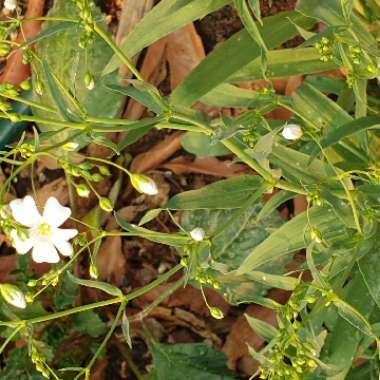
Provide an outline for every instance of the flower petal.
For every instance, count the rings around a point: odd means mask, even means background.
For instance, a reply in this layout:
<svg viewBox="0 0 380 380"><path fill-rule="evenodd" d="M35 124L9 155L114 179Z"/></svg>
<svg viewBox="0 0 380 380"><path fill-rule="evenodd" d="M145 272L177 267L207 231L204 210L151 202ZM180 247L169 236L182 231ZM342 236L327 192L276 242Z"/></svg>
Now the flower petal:
<svg viewBox="0 0 380 380"><path fill-rule="evenodd" d="M43 214L43 218L45 222L54 227L59 227L70 217L71 213L71 209L67 207L62 206L55 197L49 197L45 205Z"/></svg>
<svg viewBox="0 0 380 380"><path fill-rule="evenodd" d="M55 228L51 240L53 243L57 240L60 240L67 241L73 238L78 234L78 230L76 229L67 229Z"/></svg>
<svg viewBox="0 0 380 380"><path fill-rule="evenodd" d="M18 234L16 229L13 229L10 234L13 241L13 246L19 254L25 254L31 249L33 245L33 241L29 238L24 240L20 238Z"/></svg>
<svg viewBox="0 0 380 380"><path fill-rule="evenodd" d="M56 249L52 243L48 242L44 242L38 241L40 242L35 242L32 253L32 257L35 262L38 263L46 262L47 263L57 263L61 260L58 254Z"/></svg>
<svg viewBox="0 0 380 380"><path fill-rule="evenodd" d="M73 252L73 249L72 244L64 240L54 240L54 244L55 246L62 255L67 256L71 256Z"/></svg>
<svg viewBox="0 0 380 380"><path fill-rule="evenodd" d="M16 199L10 202L9 206L12 212L13 218L19 223L23 225L28 227L32 227L38 224L42 219L34 200L30 195L29 195L21 199Z"/></svg>

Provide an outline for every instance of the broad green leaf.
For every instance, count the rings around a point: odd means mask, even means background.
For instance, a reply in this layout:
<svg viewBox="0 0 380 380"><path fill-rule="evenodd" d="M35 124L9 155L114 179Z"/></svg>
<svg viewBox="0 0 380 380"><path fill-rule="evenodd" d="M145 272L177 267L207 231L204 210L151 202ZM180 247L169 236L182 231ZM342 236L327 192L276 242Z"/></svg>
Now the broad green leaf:
<svg viewBox="0 0 380 380"><path fill-rule="evenodd" d="M184 149L189 152L198 156L221 156L231 153L223 144L219 143L212 144L210 137L202 133L193 132L189 132L181 137L181 142Z"/></svg>
<svg viewBox="0 0 380 380"><path fill-rule="evenodd" d="M309 84L304 84L292 95L293 101L293 106L298 115L302 117L307 122L321 129L324 129L329 132L340 126L345 124L353 120L353 118L341 108L332 100L317 90Z"/></svg>
<svg viewBox="0 0 380 380"><path fill-rule="evenodd" d="M366 254L363 258L358 261L360 272L371 296L376 303L379 308L380 306L380 278L378 269L379 255L378 247L377 238L375 238L376 244L371 251Z"/></svg>
<svg viewBox="0 0 380 380"><path fill-rule="evenodd" d="M124 54L131 58L137 53L159 39L195 20L199 19L216 10L230 3L233 0L162 0L159 4L154 7L137 25L121 44L121 48ZM119 57L113 56L104 71L104 75L115 71L120 65Z"/></svg>
<svg viewBox="0 0 380 380"><path fill-rule="evenodd" d="M77 45L82 32L77 23L75 28L66 29L36 43L36 52L40 58L49 67L51 74L58 78L66 90L72 95L75 100L67 103L69 108L67 112L76 113L78 106L74 105L79 103L83 111L94 117L113 118L118 115L124 100L124 96L110 92L106 86L106 82L113 82L117 80L117 76L101 77L101 73L112 54L112 50L108 46L100 37L96 36L93 44L84 50ZM39 102L54 108L55 103L53 99L53 95L49 89L46 76L42 65L35 61L33 68L33 79L34 85L38 79L42 82L43 93L41 96L35 93L35 101ZM77 18L79 11L74 2L65 0L56 0L53 7L48 11L48 16ZM95 86L92 91L87 89L84 78L89 71L94 78ZM50 114L36 107L33 111L36 116L51 119ZM75 132L66 131L56 136L57 142L62 141ZM42 124L38 127L43 131L58 130L57 126ZM99 19L101 15L98 9L94 9L94 18ZM44 23L44 29L56 24L52 21ZM104 21L99 21L100 26L105 29L106 25Z"/></svg>
<svg viewBox="0 0 380 380"><path fill-rule="evenodd" d="M304 212L295 217L276 230L252 250L242 263L238 269L236 274L248 274L253 270L263 265L279 259L307 246L307 232L309 228L309 219L312 227L321 232L322 235L330 229L332 223L340 224L332 210L327 208L322 207L308 209L308 213Z"/></svg>
<svg viewBox="0 0 380 380"><path fill-rule="evenodd" d="M246 30L242 30L234 35L221 46L210 53L204 61L197 66L173 92L170 99L172 104L186 106L191 106L199 99L236 72L260 56L261 48L252 39ZM309 19L296 12L283 12L275 16L267 17L263 19L262 35L269 49L274 48L283 43L297 34L297 30L291 23L288 18L290 18L298 24L305 26L312 26L314 22ZM203 79L207 77L207 81Z"/></svg>
<svg viewBox="0 0 380 380"><path fill-rule="evenodd" d="M107 330L107 324L101 320L98 314L92 310L89 310L76 314L73 317L75 329L81 333L86 334L90 336L95 338L100 336L104 334Z"/></svg>
<svg viewBox="0 0 380 380"><path fill-rule="evenodd" d="M266 189L262 179L258 176L250 175L243 175L216 182L197 190L192 190L178 194L171 198L168 202L165 207L171 209L189 209L227 209L243 207L248 200L256 193L260 197Z"/></svg>
<svg viewBox="0 0 380 380"><path fill-rule="evenodd" d="M285 268L286 260L281 258L259 268L255 273L251 271L243 276L236 274L236 271L252 250L265 240L272 231L280 227L283 222L276 211L270 215L258 221L257 216L263 205L257 201L242 209L224 210L205 209L184 211L181 220L182 227L189 231L196 227L202 227L211 240L210 251L203 249L199 256L204 260L198 264L206 269L207 273L221 284L220 292L225 295L231 303L250 302L262 303L258 299L263 296L268 288L279 285L286 288L293 288L294 282L280 276L276 276L286 272ZM209 256L213 258L209 262Z"/></svg>
<svg viewBox="0 0 380 380"><path fill-rule="evenodd" d="M330 332L327 336L320 358L323 361L330 365L334 365L342 371L341 375L332 376L327 378L329 380L336 380L345 379L345 376L352 366L352 362L355 358L359 344L363 337L352 323L344 318L338 318L333 326L330 327ZM374 302L372 302L366 286L359 271L355 270L351 281L348 285L348 290L344 298L345 302L362 314L368 319L374 308ZM313 380L318 378L312 377Z"/></svg>
<svg viewBox="0 0 380 380"><path fill-rule="evenodd" d="M236 377L228 370L224 354L216 351L211 347L205 343L175 344L170 345L166 344L152 343L151 350L153 357L154 369L148 376L148 380L161 380L165 379L176 380L183 380L184 376L189 380L232 380Z"/></svg>
<svg viewBox="0 0 380 380"><path fill-rule="evenodd" d="M268 342L274 338L277 334L277 329L268 323L259 319L253 317L249 315L245 314L245 316L250 326L260 337Z"/></svg>
<svg viewBox="0 0 380 380"><path fill-rule="evenodd" d="M336 63L332 62L321 62L319 52L314 48L291 48L289 49L281 49L269 51L267 55L268 62L267 75L269 78L298 75L302 75L315 73L333 69L337 67ZM258 58L249 63L233 74L228 77L227 82L236 82L260 79L262 75L260 66L261 64L260 59Z"/></svg>
<svg viewBox="0 0 380 380"><path fill-rule="evenodd" d="M68 29L76 28L77 26L78 25L74 22L69 22L61 21L63 22L59 22L49 25L51 26L46 27L39 33L36 36L29 39L24 43L19 48L23 48L39 41L49 38L55 34L57 34Z"/></svg>
<svg viewBox="0 0 380 380"><path fill-rule="evenodd" d="M97 281L81 279L74 276L69 272L67 272L68 278L74 283L79 285L93 288L101 290L106 293L112 295L116 297L121 296L123 295L122 291L118 288L108 283Z"/></svg>

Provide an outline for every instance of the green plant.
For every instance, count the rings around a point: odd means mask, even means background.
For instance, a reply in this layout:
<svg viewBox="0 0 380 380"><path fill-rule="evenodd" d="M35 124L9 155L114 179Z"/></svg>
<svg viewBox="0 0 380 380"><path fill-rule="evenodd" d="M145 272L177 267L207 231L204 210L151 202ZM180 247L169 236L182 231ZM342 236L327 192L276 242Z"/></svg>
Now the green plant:
<svg viewBox="0 0 380 380"><path fill-rule="evenodd" d="M1 147L0 162L11 169L0 189L1 229L21 255L33 248L33 261L53 263L52 269L39 278L30 277L20 256L16 285L1 284L1 333L5 340L0 349L1 354L12 340L21 339L28 345L7 357L3 378L13 378L18 371L26 378L90 378L92 368L120 323L127 342L131 344L128 319L124 312L126 304L182 271L184 276L146 310L147 314L171 292L188 282L199 288L213 318L223 319L223 312L209 303L203 289L213 288L233 304L258 303L277 312L278 327L248 316L249 325L268 343L261 351L249 350L261 366L256 375L264 379L378 379L380 347L379 343L380 285L377 267L379 259L379 193L380 186L379 147L379 72L380 6L374 0L299 0L295 10L261 18L259 0L161 0L135 27L119 47L114 43L99 10L87 0L56 0L39 35L20 45L9 37L27 21L18 11L0 24L1 53L7 55L13 46L24 51L24 61L32 65L32 83L24 82L19 86L4 82L0 87ZM128 169L123 149L155 128L187 131L182 140L183 148L199 156L209 153L220 156L232 154L254 172L174 195L163 208L148 211L137 225L126 222L115 212L115 220L124 232L104 230L100 214L114 212L118 190L106 197L98 193L96 185L116 170L139 192L154 196L159 190L151 178ZM145 80L133 63L134 55L167 34L224 6L233 3L245 27L212 52L166 97L158 89ZM117 236L142 238L176 248L180 263L146 286L127 294L113 285L98 280L94 259L104 238ZM41 217L32 196L8 202L14 180L26 169L32 169L31 186L35 193L34 164L48 157L64 171L71 194L71 208L75 213L74 190L79 197L96 196L99 205L82 221L72 217L78 229L58 228L72 213L51 197ZM224 359L207 346L164 346L151 342L156 367L149 378L177 378L182 369L170 368L171 360L176 361L196 379L203 369L209 378L222 379L234 378L224 367ZM92 338L105 335L99 344L87 348L92 356L84 365L67 356L57 363L52 352L73 331ZM132 121L119 116L127 96L148 108L154 116ZM302 85L290 95L281 95L274 90L272 78L305 75ZM197 102L240 110L238 116L210 118L191 107ZM307 209L283 222L277 208L301 195L307 199ZM76 304L80 286L98 289L112 298L89 304ZM178 227L178 232L159 232L143 226L165 212ZM107 147L113 152L108 159L83 155L80 149L91 143ZM270 287L292 291L285 306L265 296ZM113 323L108 326L94 310L111 305L119 305ZM76 277L74 266L89 255L89 280ZM240 82L266 78L265 89L256 91L239 88ZM290 119L272 121L265 117L280 106L291 113ZM297 251L305 252L305 261L290 272L287 266ZM283 44L299 34L305 40L298 48L281 48ZM35 123L34 136L23 134L17 143L12 143L29 122ZM125 64L131 78L119 84L117 68ZM117 144L108 137L110 132L128 132L126 139ZM45 310L42 303L42 296L54 296L54 310ZM212 365L196 367L197 355L207 355ZM313 74L336 69L341 75L334 79ZM61 262L57 250L70 259ZM69 319L69 326L58 322L59 318ZM265 204L261 201L268 192L272 196ZM310 281L301 275L310 271Z"/></svg>

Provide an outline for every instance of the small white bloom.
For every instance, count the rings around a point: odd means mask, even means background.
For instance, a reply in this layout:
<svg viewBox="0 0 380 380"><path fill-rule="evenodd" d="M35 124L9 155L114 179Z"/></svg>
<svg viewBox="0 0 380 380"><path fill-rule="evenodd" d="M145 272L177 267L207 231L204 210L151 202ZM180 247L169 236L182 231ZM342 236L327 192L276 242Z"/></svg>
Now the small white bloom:
<svg viewBox="0 0 380 380"><path fill-rule="evenodd" d="M58 228L70 217L71 213L70 208L62 206L55 197L50 197L47 201L44 207L43 216L39 213L34 200L31 196L27 196L22 199L18 199L11 201L9 205L14 219L20 224L27 227L27 238L20 238L15 228L11 232L11 236L13 240L13 246L19 254L25 254L32 248L32 257L35 262L40 263L44 262L51 263L57 263L60 259L57 250L64 256L71 256L73 252L73 248L69 241L79 233L76 229L64 229Z"/></svg>
<svg viewBox="0 0 380 380"><path fill-rule="evenodd" d="M131 182L133 187L138 191L145 194L150 195L154 195L158 194L158 189L156 183L150 178L144 175L140 174L131 174L130 177Z"/></svg>
<svg viewBox="0 0 380 380"><path fill-rule="evenodd" d="M4 3L4 8L5 8L10 11L14 11L16 9L17 5L17 1L15 0L5 0Z"/></svg>
<svg viewBox="0 0 380 380"><path fill-rule="evenodd" d="M303 133L302 129L299 125L295 124L287 124L284 128L282 132L282 135L285 139L290 140L296 140L302 137Z"/></svg>
<svg viewBox="0 0 380 380"><path fill-rule="evenodd" d="M196 228L194 228L191 232L190 230L190 235L193 240L198 241L203 241L205 237L205 232L202 228L198 227Z"/></svg>
<svg viewBox="0 0 380 380"><path fill-rule="evenodd" d="M8 303L18 308L22 308L23 310L27 306L24 294L22 292L17 286L9 284L1 284L0 287L0 291L1 295L7 303Z"/></svg>

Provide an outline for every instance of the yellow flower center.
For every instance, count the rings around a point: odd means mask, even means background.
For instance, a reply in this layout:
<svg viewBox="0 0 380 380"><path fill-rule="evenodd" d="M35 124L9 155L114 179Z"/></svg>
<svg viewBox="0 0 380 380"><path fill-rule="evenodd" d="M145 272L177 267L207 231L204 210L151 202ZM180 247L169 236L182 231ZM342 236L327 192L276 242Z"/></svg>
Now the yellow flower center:
<svg viewBox="0 0 380 380"><path fill-rule="evenodd" d="M43 235L49 235L51 232L51 226L49 224L45 223L41 223L38 228L38 232Z"/></svg>

